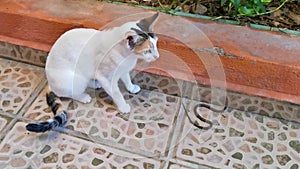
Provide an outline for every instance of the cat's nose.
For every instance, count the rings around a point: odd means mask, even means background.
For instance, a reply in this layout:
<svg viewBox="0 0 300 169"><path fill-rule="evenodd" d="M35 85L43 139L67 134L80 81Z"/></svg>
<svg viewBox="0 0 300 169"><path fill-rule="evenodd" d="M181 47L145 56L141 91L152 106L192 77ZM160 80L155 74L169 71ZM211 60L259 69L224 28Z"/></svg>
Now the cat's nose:
<svg viewBox="0 0 300 169"><path fill-rule="evenodd" d="M154 55L152 56L156 59L159 58L159 55Z"/></svg>

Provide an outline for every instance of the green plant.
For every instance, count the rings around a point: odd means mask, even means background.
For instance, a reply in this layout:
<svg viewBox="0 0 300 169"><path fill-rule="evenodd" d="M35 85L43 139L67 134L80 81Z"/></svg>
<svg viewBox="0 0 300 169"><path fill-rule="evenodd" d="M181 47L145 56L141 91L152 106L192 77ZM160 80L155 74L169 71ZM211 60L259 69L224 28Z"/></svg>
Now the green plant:
<svg viewBox="0 0 300 169"><path fill-rule="evenodd" d="M229 13L231 10L233 6L234 8L234 15L239 16L252 16L250 17L261 15L268 14L276 11L280 9L288 0L284 0L277 8L271 10L267 10L266 7L268 4L272 2L272 0L248 0L244 1L238 0L229 0ZM228 0L221 0L221 6L224 6L227 1Z"/></svg>

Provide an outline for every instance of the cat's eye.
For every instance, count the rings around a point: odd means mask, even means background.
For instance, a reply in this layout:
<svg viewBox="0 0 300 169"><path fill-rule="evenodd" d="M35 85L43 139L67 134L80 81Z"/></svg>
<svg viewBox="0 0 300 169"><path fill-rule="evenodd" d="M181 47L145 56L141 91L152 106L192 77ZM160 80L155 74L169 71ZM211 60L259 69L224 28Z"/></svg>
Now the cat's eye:
<svg viewBox="0 0 300 169"><path fill-rule="evenodd" d="M152 53L151 49L147 50L146 51L145 49L144 54L151 53Z"/></svg>

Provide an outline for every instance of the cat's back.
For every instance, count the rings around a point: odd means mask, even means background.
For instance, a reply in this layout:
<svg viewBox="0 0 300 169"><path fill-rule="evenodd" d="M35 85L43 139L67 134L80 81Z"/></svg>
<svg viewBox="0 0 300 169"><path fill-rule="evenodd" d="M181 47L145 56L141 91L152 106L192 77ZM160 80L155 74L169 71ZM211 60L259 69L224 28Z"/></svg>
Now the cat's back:
<svg viewBox="0 0 300 169"><path fill-rule="evenodd" d="M59 37L55 43L58 43L64 41L64 44L67 40L68 41L76 40L77 42L80 41L84 41L88 39L96 33L97 31L96 29L86 28L74 28L76 29L72 29L67 31Z"/></svg>
<svg viewBox="0 0 300 169"><path fill-rule="evenodd" d="M48 58L49 61L59 59L74 59L74 57L76 57L78 53L80 53L87 43L97 32L98 31L94 29L82 28L76 28L68 31L61 35L56 41L52 47L49 53Z"/></svg>
<svg viewBox="0 0 300 169"><path fill-rule="evenodd" d="M56 48L60 46L64 46L64 48L70 46L68 47L73 47L77 46L78 47L81 45L86 44L89 39L98 32L94 29L82 28L76 28L68 31L61 35L54 44L51 50Z"/></svg>

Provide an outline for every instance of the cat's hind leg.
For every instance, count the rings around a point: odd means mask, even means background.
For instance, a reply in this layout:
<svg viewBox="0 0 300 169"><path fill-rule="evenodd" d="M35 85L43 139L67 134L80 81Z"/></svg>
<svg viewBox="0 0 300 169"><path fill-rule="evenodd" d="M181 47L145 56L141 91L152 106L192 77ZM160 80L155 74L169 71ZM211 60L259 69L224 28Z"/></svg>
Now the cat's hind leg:
<svg viewBox="0 0 300 169"><path fill-rule="evenodd" d="M72 97L73 99L83 103L90 103L92 99L90 95L87 92L86 94L86 90L90 82L90 79L89 79L83 75L79 74L75 74L74 76L73 85Z"/></svg>
<svg viewBox="0 0 300 169"><path fill-rule="evenodd" d="M140 86L136 85L137 84L132 84L129 73L125 73L122 77L121 75L121 79L124 84L126 88L129 92L134 94L139 92L141 90Z"/></svg>
<svg viewBox="0 0 300 169"><path fill-rule="evenodd" d="M88 85L90 79L89 79L82 75L74 73L75 72L69 71L58 71L56 72L53 71L55 76L51 76L49 73L47 77L49 86L52 91L59 97L64 97L71 98L80 102L84 103L88 103L92 100L89 94L86 93L86 89ZM56 75L60 74L59 75L59 76Z"/></svg>

